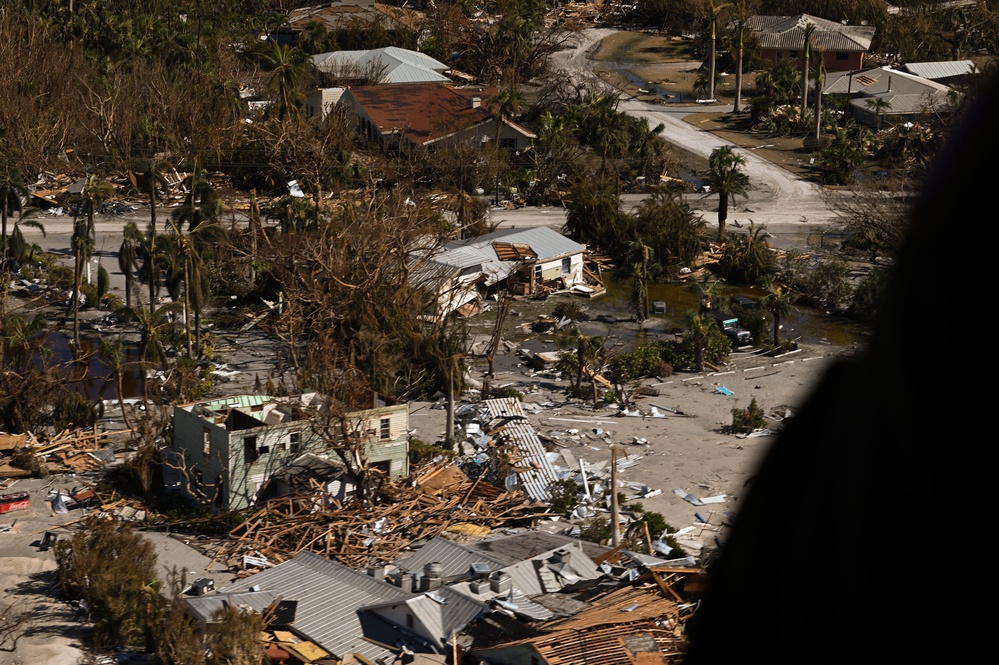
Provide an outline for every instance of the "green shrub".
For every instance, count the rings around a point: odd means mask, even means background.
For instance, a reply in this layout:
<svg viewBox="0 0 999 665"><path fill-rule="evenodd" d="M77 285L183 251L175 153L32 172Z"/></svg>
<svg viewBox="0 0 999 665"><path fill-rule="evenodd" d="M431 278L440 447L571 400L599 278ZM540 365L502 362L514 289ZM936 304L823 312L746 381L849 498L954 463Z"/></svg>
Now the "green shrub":
<svg viewBox="0 0 999 665"><path fill-rule="evenodd" d="M127 523L93 517L88 520L85 530L78 532L69 539L57 542L54 547L59 585L65 598L83 600L89 609L93 628L93 643L98 648L139 644L155 618L151 615L159 599L156 580L157 558L153 544L134 531Z"/></svg>
<svg viewBox="0 0 999 665"><path fill-rule="evenodd" d="M846 312L849 317L862 321L871 321L877 313L886 286L888 282L889 273L886 269L878 268L871 272L861 280L854 292L852 300Z"/></svg>
<svg viewBox="0 0 999 665"><path fill-rule="evenodd" d="M764 426L766 422L764 416L764 411L757 403L755 395L747 408L733 408L731 412L732 414L732 430L737 433L749 433Z"/></svg>
<svg viewBox="0 0 999 665"><path fill-rule="evenodd" d="M563 515L574 509L578 502L578 496L582 489L579 483L572 479L565 479L556 481L548 486L552 497L550 503L551 511L558 514Z"/></svg>

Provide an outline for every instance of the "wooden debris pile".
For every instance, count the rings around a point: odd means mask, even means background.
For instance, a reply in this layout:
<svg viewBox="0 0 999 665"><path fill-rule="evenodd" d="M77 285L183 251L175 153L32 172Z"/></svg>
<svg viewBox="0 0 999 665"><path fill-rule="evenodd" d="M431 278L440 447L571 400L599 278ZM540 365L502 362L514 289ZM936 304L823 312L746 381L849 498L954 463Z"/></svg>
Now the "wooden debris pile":
<svg viewBox="0 0 999 665"><path fill-rule="evenodd" d="M245 511L245 518L221 544L213 560L232 567L243 567L247 556L251 562L263 558L272 563L284 561L305 550L335 559L348 566L358 568L393 561L410 545L444 533L482 533L497 528L531 525L534 520L551 515L546 505L528 500L521 492L506 492L481 479L473 481L449 461L422 470L409 479L385 483L375 505L339 504L332 500L316 501L314 497L290 496L275 498Z"/></svg>
<svg viewBox="0 0 999 665"><path fill-rule="evenodd" d="M81 473L102 468L116 458L111 445L132 430L99 430L96 425L91 428L64 430L54 435L35 435L30 433L18 435L0 435L0 478L18 478L41 474L64 473Z"/></svg>

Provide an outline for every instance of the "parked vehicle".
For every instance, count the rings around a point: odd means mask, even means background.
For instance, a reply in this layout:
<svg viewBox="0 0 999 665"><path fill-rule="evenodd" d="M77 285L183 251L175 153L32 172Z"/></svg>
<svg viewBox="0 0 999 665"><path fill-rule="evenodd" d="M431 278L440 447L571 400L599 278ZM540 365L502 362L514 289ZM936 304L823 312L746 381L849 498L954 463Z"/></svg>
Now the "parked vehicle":
<svg viewBox="0 0 999 665"><path fill-rule="evenodd" d="M738 318L727 314L717 313L715 316L720 327L735 347L749 345L752 341L752 335L750 331L740 326Z"/></svg>

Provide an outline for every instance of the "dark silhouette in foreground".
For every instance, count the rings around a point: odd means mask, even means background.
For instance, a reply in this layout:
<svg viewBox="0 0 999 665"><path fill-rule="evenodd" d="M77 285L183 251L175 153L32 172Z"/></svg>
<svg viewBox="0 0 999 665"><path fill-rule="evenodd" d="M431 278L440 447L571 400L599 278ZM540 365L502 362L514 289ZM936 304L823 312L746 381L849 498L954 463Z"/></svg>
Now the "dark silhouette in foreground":
<svg viewBox="0 0 999 665"><path fill-rule="evenodd" d="M968 321L988 298L982 268L990 264L986 242L997 220L993 182L999 169L999 87L995 76L990 76L938 155L911 216L911 225L866 353L833 366L760 463L711 576L701 607L688 625L690 642L686 665L758 661L770 663L859 662L965 662L957 653L989 650L990 629L974 632L975 616L988 617L993 575L985 558L993 506L982 501L992 482L991 449L996 441L987 382L977 367L993 368L994 341Z"/></svg>

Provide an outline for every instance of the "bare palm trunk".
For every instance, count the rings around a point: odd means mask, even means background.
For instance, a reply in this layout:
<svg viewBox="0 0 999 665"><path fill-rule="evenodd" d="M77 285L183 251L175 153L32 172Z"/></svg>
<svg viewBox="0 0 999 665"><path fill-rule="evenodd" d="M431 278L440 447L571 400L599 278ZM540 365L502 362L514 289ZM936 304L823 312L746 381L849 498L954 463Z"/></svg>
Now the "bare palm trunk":
<svg viewBox="0 0 999 665"><path fill-rule="evenodd" d="M742 28L740 27L739 37L737 51L736 75L735 86L735 95L733 107L733 113L741 113L741 96L743 77L743 41Z"/></svg>
<svg viewBox="0 0 999 665"><path fill-rule="evenodd" d="M80 291L82 284L83 260L81 248L78 246L74 248L75 267L74 268L74 291L72 299L73 307L74 329L74 343L77 350L80 348L80 336L79 307Z"/></svg>
<svg viewBox="0 0 999 665"><path fill-rule="evenodd" d="M189 259L185 256L184 273L184 319L186 338L187 354L188 358L194 358L191 329L190 289L189 278L190 273L189 268Z"/></svg>
<svg viewBox="0 0 999 665"><path fill-rule="evenodd" d="M446 414L445 445L452 448L455 452L459 452L458 446L455 440L454 426L455 422L455 391L453 371L454 367L449 367L447 374ZM455 362L452 358L451 363Z"/></svg>
<svg viewBox="0 0 999 665"><path fill-rule="evenodd" d="M709 67L709 77L708 98L713 100L715 95L715 79L716 57L716 26L717 22L714 15L711 20L711 37L710 44Z"/></svg>
<svg viewBox="0 0 999 665"><path fill-rule="evenodd" d="M718 224L718 235L717 240L720 244L723 240L728 212L728 195L723 193L719 195Z"/></svg>

